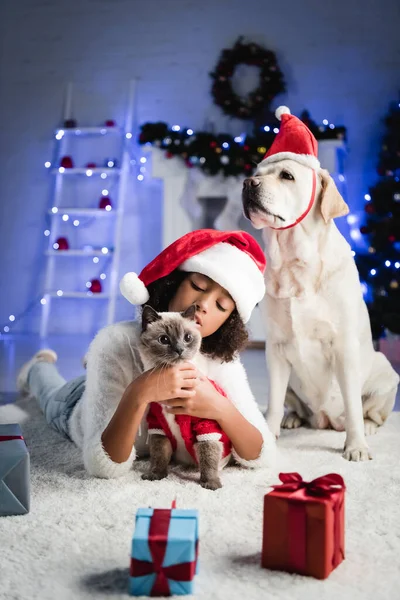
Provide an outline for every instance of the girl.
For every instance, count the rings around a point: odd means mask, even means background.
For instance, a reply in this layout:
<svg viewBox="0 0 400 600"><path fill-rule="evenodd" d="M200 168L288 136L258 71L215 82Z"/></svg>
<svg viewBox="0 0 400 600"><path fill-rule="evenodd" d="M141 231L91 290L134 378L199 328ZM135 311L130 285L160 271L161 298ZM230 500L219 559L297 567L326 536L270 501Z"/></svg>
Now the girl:
<svg viewBox="0 0 400 600"><path fill-rule="evenodd" d="M169 368L144 371L138 348L140 325L133 321L116 323L101 329L90 345L87 357L87 374L66 383L54 366L58 356L51 350L42 350L21 368L17 381L18 390L36 396L49 424L76 443L82 450L84 465L89 474L105 478L121 477L129 472L136 457L148 455L146 411L150 402L162 402L171 414L183 414L215 420L231 440L233 457L240 465L248 467L271 466L275 455L275 441L256 404L238 354L247 341L246 324L255 305L262 299L265 292L264 281L265 258L262 249L251 235L243 231L224 232L213 230L198 230L187 234L162 251L139 275L127 273L120 283L121 293L133 304L149 304L157 311L183 311L194 304L196 308L196 322L202 335L201 367L198 371L191 363L183 363ZM178 439L177 461L191 463L192 459ZM220 394L208 379L215 381L224 391L227 397Z"/></svg>

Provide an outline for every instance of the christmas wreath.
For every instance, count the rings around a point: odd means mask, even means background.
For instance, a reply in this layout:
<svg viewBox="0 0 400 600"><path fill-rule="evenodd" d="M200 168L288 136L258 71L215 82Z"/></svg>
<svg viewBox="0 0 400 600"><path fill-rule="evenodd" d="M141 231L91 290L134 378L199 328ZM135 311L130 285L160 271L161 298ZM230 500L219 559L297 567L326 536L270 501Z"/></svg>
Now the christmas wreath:
<svg viewBox="0 0 400 600"><path fill-rule="evenodd" d="M239 38L232 49L223 49L215 69L210 75L214 82L212 86L212 94L215 104L221 107L225 114L242 119L253 120L268 108L274 97L286 90L282 72L278 68L276 57L274 53L254 43L243 44L242 38ZM260 67L258 87L245 97L241 97L233 90L232 79L235 70L239 64L243 64Z"/></svg>

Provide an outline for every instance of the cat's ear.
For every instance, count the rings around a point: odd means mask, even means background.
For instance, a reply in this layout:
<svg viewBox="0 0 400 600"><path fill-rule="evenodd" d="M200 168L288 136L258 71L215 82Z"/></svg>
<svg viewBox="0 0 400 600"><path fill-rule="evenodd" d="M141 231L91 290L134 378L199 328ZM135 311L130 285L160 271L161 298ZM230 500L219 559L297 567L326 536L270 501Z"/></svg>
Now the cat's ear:
<svg viewBox="0 0 400 600"><path fill-rule="evenodd" d="M195 319L196 307L196 305L191 305L191 306L181 313L183 317L188 319L193 320Z"/></svg>
<svg viewBox="0 0 400 600"><path fill-rule="evenodd" d="M153 322L161 319L162 318L160 314L154 309L149 305L145 305L143 308L142 313L142 331L146 330L148 325Z"/></svg>

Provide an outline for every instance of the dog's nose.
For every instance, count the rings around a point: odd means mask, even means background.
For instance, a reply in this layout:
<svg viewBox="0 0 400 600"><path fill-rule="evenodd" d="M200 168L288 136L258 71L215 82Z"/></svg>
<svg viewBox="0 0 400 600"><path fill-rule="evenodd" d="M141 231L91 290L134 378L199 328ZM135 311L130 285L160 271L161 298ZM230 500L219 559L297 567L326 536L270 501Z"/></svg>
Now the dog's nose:
<svg viewBox="0 0 400 600"><path fill-rule="evenodd" d="M245 188L254 187L258 187L261 183L261 182L258 178L254 177L249 177L244 180L243 187Z"/></svg>

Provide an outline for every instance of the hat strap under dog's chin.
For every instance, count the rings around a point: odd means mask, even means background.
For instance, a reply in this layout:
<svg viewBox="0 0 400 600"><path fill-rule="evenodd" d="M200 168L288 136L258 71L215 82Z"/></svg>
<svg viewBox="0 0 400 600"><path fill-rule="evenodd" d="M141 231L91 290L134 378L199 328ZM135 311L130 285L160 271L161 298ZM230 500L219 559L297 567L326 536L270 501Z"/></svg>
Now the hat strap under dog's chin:
<svg viewBox="0 0 400 600"><path fill-rule="evenodd" d="M283 227L271 227L271 229L278 230L285 230L293 227L299 223L307 216L311 209L313 205L315 197L316 185L316 175L315 170L312 171L313 175L313 179L311 197L308 205L306 209L302 215L293 223L287 226Z"/></svg>

